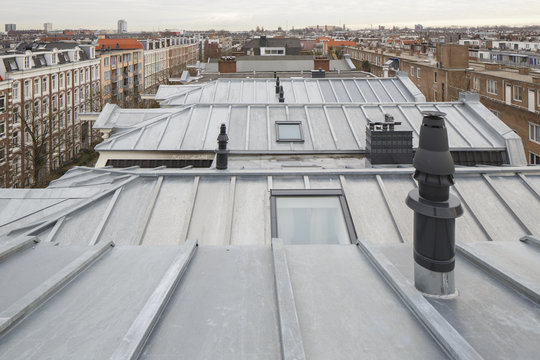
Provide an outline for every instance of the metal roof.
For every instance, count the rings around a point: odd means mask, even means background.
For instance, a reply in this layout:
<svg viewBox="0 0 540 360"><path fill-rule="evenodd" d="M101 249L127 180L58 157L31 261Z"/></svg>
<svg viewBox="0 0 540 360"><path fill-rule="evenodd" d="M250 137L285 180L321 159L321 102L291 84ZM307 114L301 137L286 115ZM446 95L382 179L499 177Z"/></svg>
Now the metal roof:
<svg viewBox="0 0 540 360"><path fill-rule="evenodd" d="M412 287L412 234L413 214L403 200L414 185L412 168L346 170L294 169L217 171L213 170L75 168L43 190L0 189L0 202L18 211L0 213L0 359L63 358L188 358L261 359L396 358L535 358L540 350L540 248L533 243L540 232L540 167L502 168L456 168L456 185L451 191L463 201L465 214L456 220L458 298L450 299L425 298ZM270 239L270 189L343 189L360 245L285 245L278 239ZM526 234L531 241L518 241Z"/></svg>
<svg viewBox="0 0 540 360"><path fill-rule="evenodd" d="M446 113L450 150L507 150L512 165L524 165L525 161L520 138L479 102L469 101L464 97L461 102L421 103L331 104L243 104L236 105L216 104L197 104L174 109L126 110L110 105L105 108L93 128L100 129L115 129L112 136L95 147L96 151L214 151L220 124L225 123L230 140L229 149L234 153L255 152L259 154L272 153L296 153L357 152L366 149L365 131L367 120L384 121L384 114L391 114L395 120L402 122L398 130L413 130L413 146L417 148L419 131L422 121L422 111L437 110ZM290 143L276 142L275 121L301 121L305 142Z"/></svg>
<svg viewBox="0 0 540 360"><path fill-rule="evenodd" d="M357 78L339 79L279 78L284 91L285 103L371 103L378 102L382 103L395 102L425 102L425 98L407 76L400 76L393 78ZM224 103L231 104L278 103L278 97L275 91L275 79L232 79L219 79L199 85L160 85L155 98L160 102L161 106L174 106L198 103Z"/></svg>

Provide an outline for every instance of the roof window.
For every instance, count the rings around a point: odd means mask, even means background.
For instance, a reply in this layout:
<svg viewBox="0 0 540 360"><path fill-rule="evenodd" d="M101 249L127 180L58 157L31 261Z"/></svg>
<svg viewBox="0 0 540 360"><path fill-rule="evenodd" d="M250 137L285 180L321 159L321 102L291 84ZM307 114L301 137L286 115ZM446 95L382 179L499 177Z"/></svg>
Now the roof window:
<svg viewBox="0 0 540 360"><path fill-rule="evenodd" d="M301 122L297 121L279 121L275 123L276 125L276 137L278 142L304 142L303 133L302 129Z"/></svg>
<svg viewBox="0 0 540 360"><path fill-rule="evenodd" d="M271 190L272 232L272 238L281 238L285 244L349 244L355 241L356 237L349 210L342 190L338 189L327 190L323 189L313 189L305 190L288 189L284 190Z"/></svg>

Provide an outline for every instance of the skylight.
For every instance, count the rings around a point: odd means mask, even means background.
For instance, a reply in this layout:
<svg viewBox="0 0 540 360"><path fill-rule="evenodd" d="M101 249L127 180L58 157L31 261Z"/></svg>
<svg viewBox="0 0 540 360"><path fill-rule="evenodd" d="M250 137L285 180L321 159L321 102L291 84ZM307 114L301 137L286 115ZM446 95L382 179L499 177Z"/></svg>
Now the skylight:
<svg viewBox="0 0 540 360"><path fill-rule="evenodd" d="M342 190L320 190L272 190L272 237L281 238L285 244L350 244L355 238L355 234L348 208Z"/></svg>
<svg viewBox="0 0 540 360"><path fill-rule="evenodd" d="M302 142L304 141L302 129L301 122L297 121L281 121L276 123L276 137L278 142Z"/></svg>

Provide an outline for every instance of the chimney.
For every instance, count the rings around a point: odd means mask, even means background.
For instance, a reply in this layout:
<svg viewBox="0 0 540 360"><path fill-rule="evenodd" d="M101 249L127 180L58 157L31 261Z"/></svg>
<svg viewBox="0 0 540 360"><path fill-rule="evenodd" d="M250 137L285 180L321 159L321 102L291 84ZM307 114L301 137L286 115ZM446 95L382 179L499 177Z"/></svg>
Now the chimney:
<svg viewBox="0 0 540 360"><path fill-rule="evenodd" d="M372 165L391 164L411 164L413 159L412 131L408 130L404 130L396 131L394 126L401 125L401 122L395 122L393 116L389 114L385 114L384 118L384 122L374 122L369 119L366 128L366 147L367 157Z"/></svg>
<svg viewBox="0 0 540 360"><path fill-rule="evenodd" d="M279 98L279 102L282 103L283 103L285 99L284 98L284 92L282 87L280 87Z"/></svg>
<svg viewBox="0 0 540 360"><path fill-rule="evenodd" d="M279 77L276 78L275 93L278 94L279 94L280 90L280 82Z"/></svg>
<svg viewBox="0 0 540 360"><path fill-rule="evenodd" d="M216 161L216 168L220 170L225 170L228 166L228 155L229 151L227 148L227 144L229 139L226 132L226 125L222 123L220 129L220 133L217 138L218 144L218 148L216 151L217 156Z"/></svg>
<svg viewBox="0 0 540 360"><path fill-rule="evenodd" d="M233 56L222 56L218 62L218 69L219 73L236 73L236 58Z"/></svg>
<svg viewBox="0 0 540 360"><path fill-rule="evenodd" d="M455 219L464 213L460 201L456 196L449 193L449 189L454 183L454 163L449 149L447 132L444 121L444 113L436 111L425 111L419 137L419 145L412 163L416 170L414 176L418 183L418 188L410 191L405 203L414 211L414 267L415 287L426 295L449 297L456 295L454 274L455 260Z"/></svg>

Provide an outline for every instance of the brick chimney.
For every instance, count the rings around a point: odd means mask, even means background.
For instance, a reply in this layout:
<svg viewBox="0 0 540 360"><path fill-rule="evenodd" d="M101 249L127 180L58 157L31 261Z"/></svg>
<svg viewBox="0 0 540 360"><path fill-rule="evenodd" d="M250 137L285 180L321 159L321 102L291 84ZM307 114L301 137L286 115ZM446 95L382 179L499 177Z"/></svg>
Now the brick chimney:
<svg viewBox="0 0 540 360"><path fill-rule="evenodd" d="M236 73L236 57L232 56L222 56L218 62L218 69L219 73Z"/></svg>
<svg viewBox="0 0 540 360"><path fill-rule="evenodd" d="M330 71L330 60L326 57L317 56L315 57L314 58L314 70L318 70L321 69L325 71Z"/></svg>

